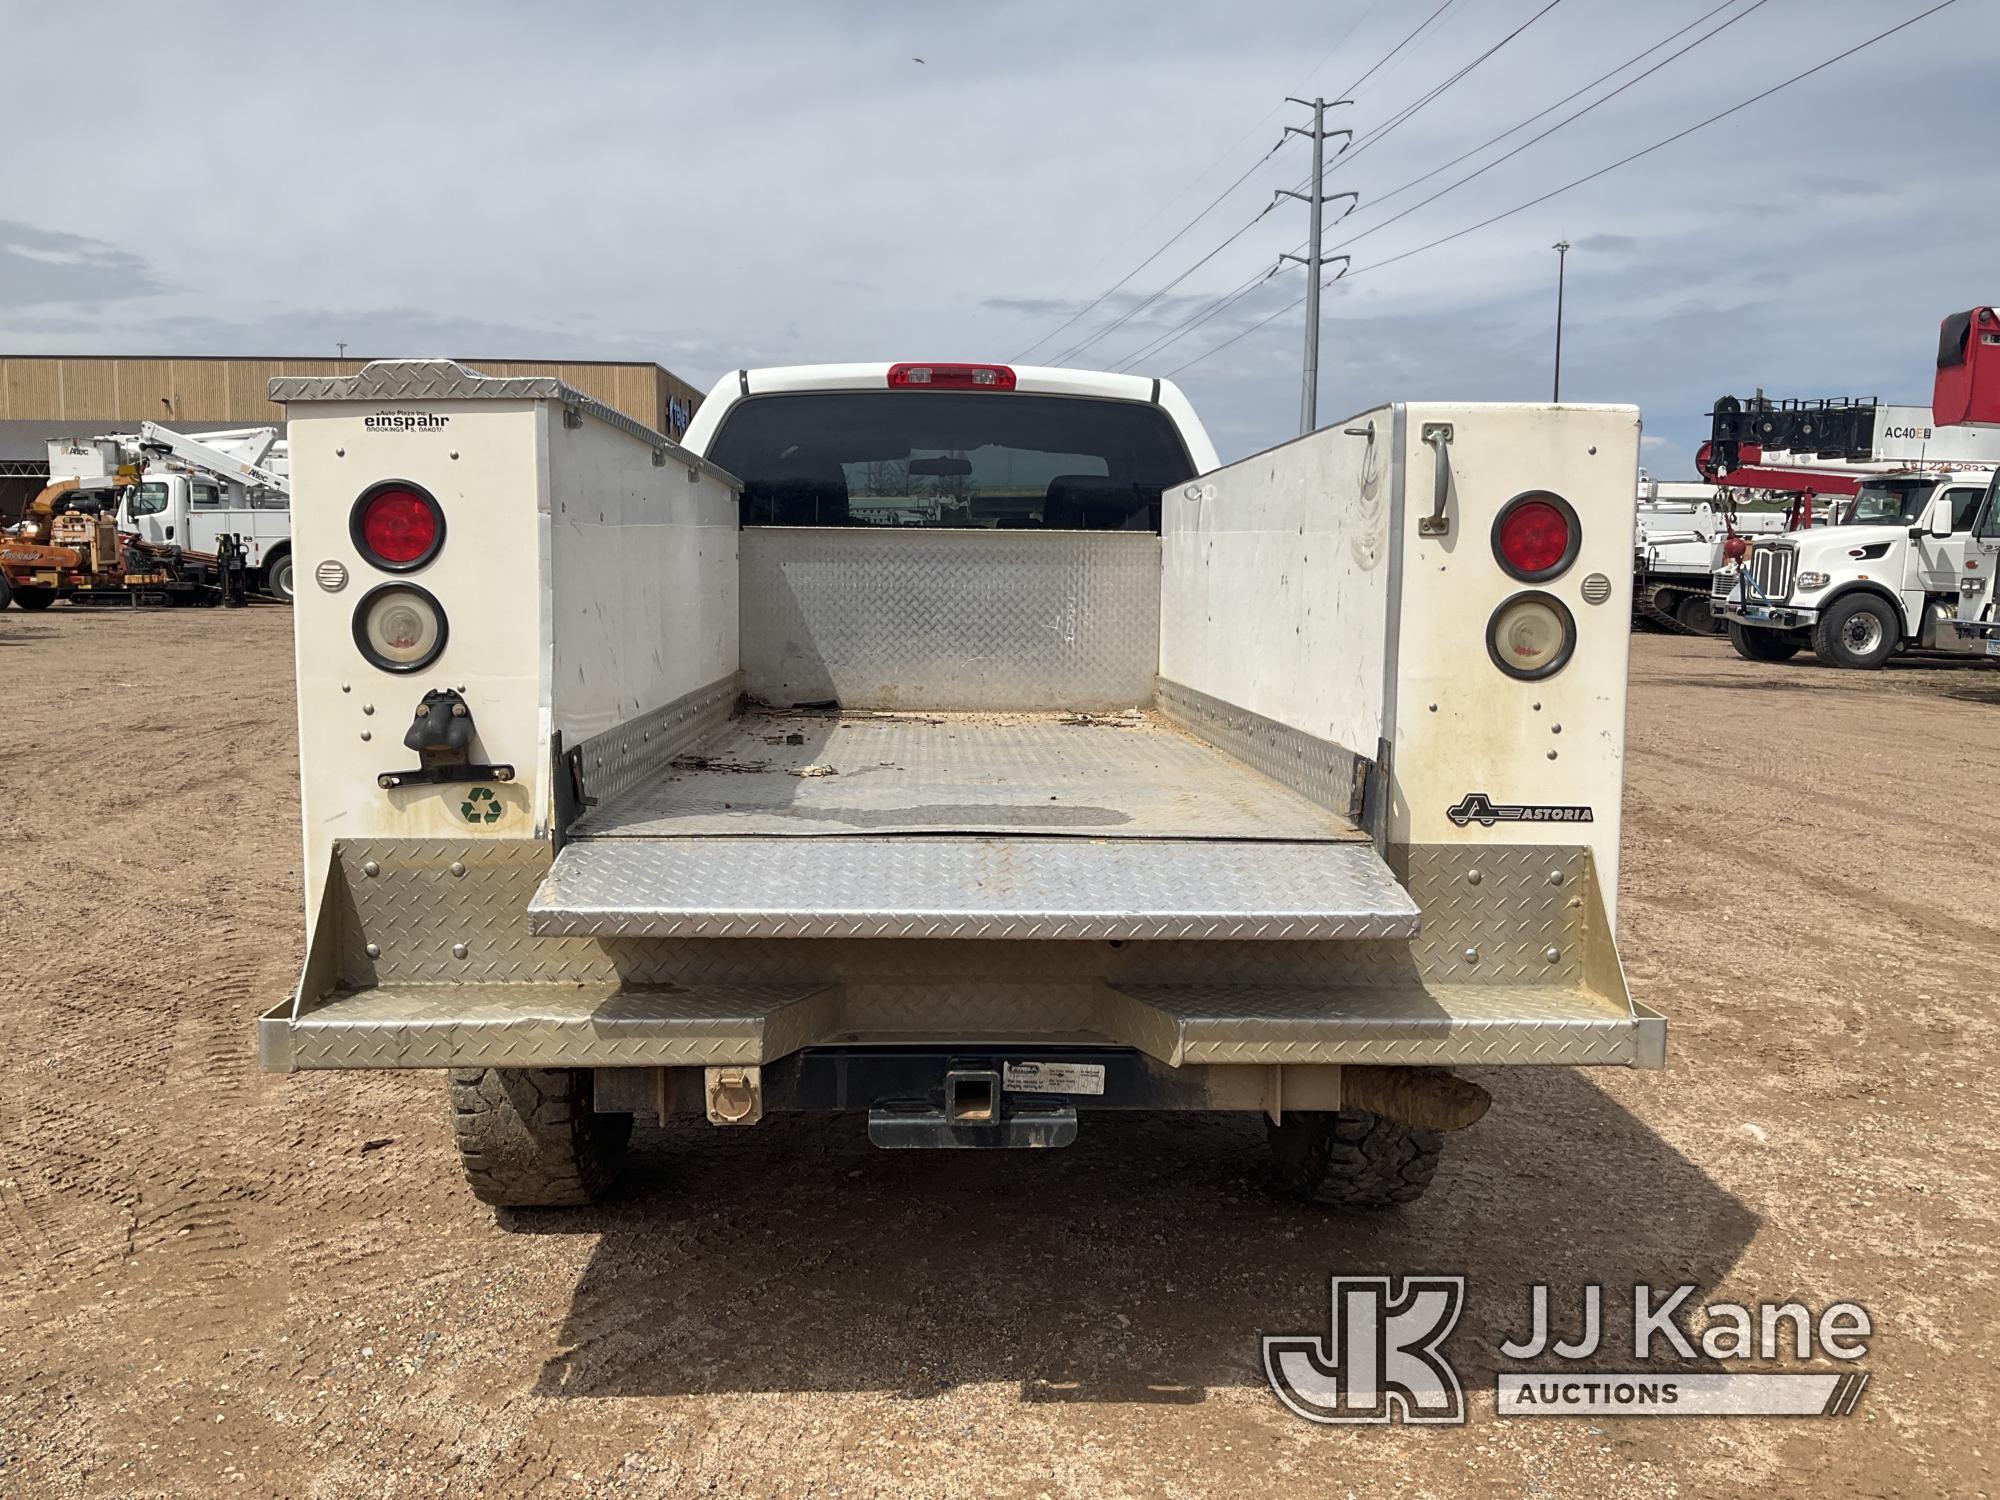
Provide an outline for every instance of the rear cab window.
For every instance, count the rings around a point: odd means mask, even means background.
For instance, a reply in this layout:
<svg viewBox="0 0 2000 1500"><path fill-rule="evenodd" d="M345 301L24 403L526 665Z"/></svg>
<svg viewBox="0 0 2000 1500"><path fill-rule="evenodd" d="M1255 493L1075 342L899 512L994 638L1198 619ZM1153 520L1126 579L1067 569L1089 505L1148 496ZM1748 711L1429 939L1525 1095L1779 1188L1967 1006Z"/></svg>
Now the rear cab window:
<svg viewBox="0 0 2000 1500"><path fill-rule="evenodd" d="M723 418L707 456L743 481L742 519L745 525L1158 531L1161 492L1194 477L1196 469L1168 413L1149 403L1077 396L997 392L874 390L788 393L746 398Z"/></svg>

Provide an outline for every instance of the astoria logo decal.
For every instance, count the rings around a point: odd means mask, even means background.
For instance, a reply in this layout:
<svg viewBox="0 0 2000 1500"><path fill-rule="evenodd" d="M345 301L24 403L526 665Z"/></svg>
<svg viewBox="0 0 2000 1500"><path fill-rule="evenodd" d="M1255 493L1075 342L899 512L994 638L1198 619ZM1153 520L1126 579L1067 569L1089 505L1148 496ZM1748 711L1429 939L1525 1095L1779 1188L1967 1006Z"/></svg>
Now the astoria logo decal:
<svg viewBox="0 0 2000 1500"><path fill-rule="evenodd" d="M1593 808L1586 806L1495 804L1485 793L1468 793L1459 803L1447 810L1447 816L1455 826L1464 827L1475 821L1488 828L1499 822L1594 822Z"/></svg>

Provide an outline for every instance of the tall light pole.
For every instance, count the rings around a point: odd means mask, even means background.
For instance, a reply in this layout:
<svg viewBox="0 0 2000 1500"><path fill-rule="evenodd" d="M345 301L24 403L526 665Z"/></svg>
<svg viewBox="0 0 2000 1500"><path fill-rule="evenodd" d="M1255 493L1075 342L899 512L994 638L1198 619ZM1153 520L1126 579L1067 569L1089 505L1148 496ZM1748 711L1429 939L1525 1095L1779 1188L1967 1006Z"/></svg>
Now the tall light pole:
<svg viewBox="0 0 2000 1500"><path fill-rule="evenodd" d="M1567 252L1571 245L1565 238L1552 246L1559 254L1558 299L1556 313L1554 367L1552 402L1560 403L1561 362L1564 291Z"/></svg>
<svg viewBox="0 0 2000 1500"><path fill-rule="evenodd" d="M1309 203L1310 213L1308 250L1306 256L1284 255L1281 260L1300 260L1307 270L1308 280L1301 405L1301 435L1309 434L1316 428L1318 357L1320 326L1320 271L1329 258L1322 256L1323 207L1326 197L1324 190L1324 144L1329 135L1345 135L1351 144L1353 131L1326 132L1324 125L1326 109L1353 102L1316 98L1310 102L1293 98L1286 101L1307 106L1315 111L1311 131L1287 125L1285 134L1310 135L1313 145L1309 192L1280 191L1277 196L1299 198ZM1354 193L1335 195L1356 198Z"/></svg>

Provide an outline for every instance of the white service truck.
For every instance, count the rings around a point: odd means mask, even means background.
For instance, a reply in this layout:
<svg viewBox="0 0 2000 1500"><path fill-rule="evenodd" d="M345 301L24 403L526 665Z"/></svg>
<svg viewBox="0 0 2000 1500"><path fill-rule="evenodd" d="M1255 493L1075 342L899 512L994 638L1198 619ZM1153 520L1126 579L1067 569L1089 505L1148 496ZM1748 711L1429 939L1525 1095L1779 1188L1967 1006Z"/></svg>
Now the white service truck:
<svg viewBox="0 0 2000 1500"><path fill-rule="evenodd" d="M1373 1209L1410 1201L1431 1181L1445 1132L1476 1120L1487 1097L1456 1065L1664 1065L1665 1020L1628 996L1614 943L1639 414L1614 406L1389 404L1226 467L1174 385L1135 376L989 365L861 364L731 372L677 443L549 378L492 378L444 361L381 361L351 376L276 379L291 438L307 941L302 980L259 1024L268 1069L443 1069L466 1177L488 1203L582 1203L609 1187L636 1115L742 1129L777 1111L857 1111L883 1148L1061 1147L1093 1110L1228 1110L1264 1113L1280 1181L1311 1201Z"/></svg>
<svg viewBox="0 0 2000 1500"><path fill-rule="evenodd" d="M1732 645L1745 660L1782 662L1808 647L1828 666L1875 669L1903 649L1960 650L1952 621L1958 611L1960 582L1973 518L1995 470L1965 465L1937 465L1871 475L1840 509L1841 523L1775 537L1738 539L1719 552L1713 585L1714 612L1726 620Z"/></svg>

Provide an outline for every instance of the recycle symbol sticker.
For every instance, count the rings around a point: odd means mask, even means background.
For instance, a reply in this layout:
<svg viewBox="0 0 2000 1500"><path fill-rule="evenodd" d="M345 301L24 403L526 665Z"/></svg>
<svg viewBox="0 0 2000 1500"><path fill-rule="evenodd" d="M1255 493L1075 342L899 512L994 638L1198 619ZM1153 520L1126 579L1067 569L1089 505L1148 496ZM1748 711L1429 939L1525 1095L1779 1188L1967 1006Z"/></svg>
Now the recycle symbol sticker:
<svg viewBox="0 0 2000 1500"><path fill-rule="evenodd" d="M470 790L461 805L461 812L466 822L491 824L499 820L504 809L493 790L484 786L477 786Z"/></svg>

